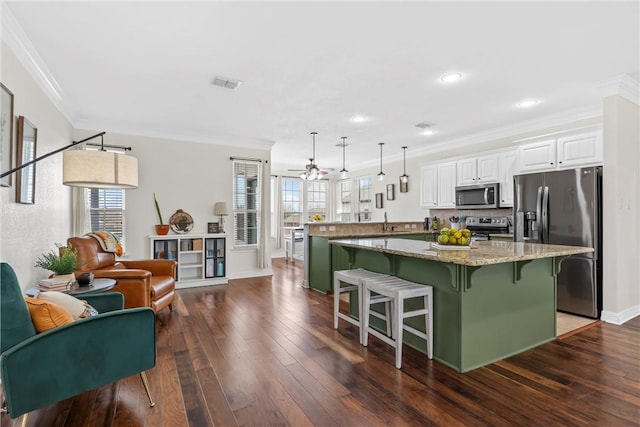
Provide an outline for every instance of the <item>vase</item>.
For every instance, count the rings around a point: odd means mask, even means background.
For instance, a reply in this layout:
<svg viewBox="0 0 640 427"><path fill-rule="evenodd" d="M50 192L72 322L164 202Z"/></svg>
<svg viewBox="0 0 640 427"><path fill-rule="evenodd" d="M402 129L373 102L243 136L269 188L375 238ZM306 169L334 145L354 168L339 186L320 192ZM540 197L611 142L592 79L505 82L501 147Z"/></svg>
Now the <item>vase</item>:
<svg viewBox="0 0 640 427"><path fill-rule="evenodd" d="M167 235L170 227L168 224L157 224L156 226L155 224L155 229L156 235Z"/></svg>

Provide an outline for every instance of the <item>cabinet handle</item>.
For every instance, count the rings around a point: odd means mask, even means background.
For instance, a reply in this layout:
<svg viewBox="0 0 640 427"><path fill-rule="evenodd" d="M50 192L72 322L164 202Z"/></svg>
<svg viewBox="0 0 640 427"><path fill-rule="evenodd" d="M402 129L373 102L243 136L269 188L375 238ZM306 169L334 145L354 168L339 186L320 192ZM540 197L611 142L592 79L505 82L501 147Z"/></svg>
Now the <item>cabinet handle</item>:
<svg viewBox="0 0 640 427"><path fill-rule="evenodd" d="M559 164L562 164L562 161L559 161Z"/></svg>
<svg viewBox="0 0 640 427"><path fill-rule="evenodd" d="M550 162L550 165L553 165L553 162Z"/></svg>

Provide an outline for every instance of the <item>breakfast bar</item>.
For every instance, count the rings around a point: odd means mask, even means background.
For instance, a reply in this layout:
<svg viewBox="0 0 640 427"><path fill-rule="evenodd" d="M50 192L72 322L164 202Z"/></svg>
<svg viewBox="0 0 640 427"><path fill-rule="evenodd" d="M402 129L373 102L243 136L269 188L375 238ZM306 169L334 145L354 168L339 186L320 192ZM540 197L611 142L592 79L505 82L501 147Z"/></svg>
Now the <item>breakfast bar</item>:
<svg viewBox="0 0 640 427"><path fill-rule="evenodd" d="M493 241L476 242L467 250L440 250L431 242L394 238L356 238L331 240L332 259L331 272L347 268L361 268L380 273L391 274L410 281L432 286L434 290L434 359L461 372L469 371L555 339L556 333L556 276L560 270L562 259L575 254L593 252L593 248L515 242ZM425 341L406 333L405 343L425 353ZM424 324L412 324L409 319L408 325L424 332ZM409 300L407 309L414 309L421 303ZM380 320L372 319L373 326L381 327ZM359 315L355 305L350 308L353 315Z"/></svg>

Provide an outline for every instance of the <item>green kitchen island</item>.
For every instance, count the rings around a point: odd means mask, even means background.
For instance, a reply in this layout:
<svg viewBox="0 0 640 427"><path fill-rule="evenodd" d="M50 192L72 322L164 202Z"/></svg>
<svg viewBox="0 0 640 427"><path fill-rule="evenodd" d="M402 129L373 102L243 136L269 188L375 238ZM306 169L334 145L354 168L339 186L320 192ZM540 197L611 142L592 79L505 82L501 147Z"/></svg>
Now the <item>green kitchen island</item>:
<svg viewBox="0 0 640 427"><path fill-rule="evenodd" d="M392 238L331 239L332 251L336 251L335 258L345 260L332 266L331 271L347 268L362 268L381 273L392 274L413 282L430 285L434 288L434 325L433 338L435 359L461 372L466 372L556 339L556 276L560 269L562 259L573 254L592 252L593 248L513 242L487 241L477 242L468 250L440 250L431 242ZM426 342L409 333L405 333L405 344L426 353ZM414 317L406 323L424 332L424 321ZM417 308L422 303L418 300L407 301L407 310ZM372 326L382 328L383 321L372 317ZM351 310L353 316L359 316L357 305L352 303Z"/></svg>

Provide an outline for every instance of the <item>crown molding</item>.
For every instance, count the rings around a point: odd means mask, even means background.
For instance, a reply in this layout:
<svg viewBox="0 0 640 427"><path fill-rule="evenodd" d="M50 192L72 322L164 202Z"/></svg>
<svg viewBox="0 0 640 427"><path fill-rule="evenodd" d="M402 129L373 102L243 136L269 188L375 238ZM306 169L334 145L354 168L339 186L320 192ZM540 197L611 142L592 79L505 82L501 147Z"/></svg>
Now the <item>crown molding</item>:
<svg viewBox="0 0 640 427"><path fill-rule="evenodd" d="M617 76L607 80L598 85L598 88L603 97L618 95L637 105L640 105L640 87L639 82L628 75L624 74L624 75Z"/></svg>
<svg viewBox="0 0 640 427"><path fill-rule="evenodd" d="M443 141L433 145L412 151L412 155L424 155L437 153L462 148L496 140L507 138L515 138L516 136L578 121L595 117L602 116L602 105L588 107L571 110L556 114L497 128L484 132L469 135L459 138Z"/></svg>
<svg viewBox="0 0 640 427"><path fill-rule="evenodd" d="M2 7L1 19L2 29L0 36L5 43L9 47L37 84L54 105L69 122L73 125L72 116L64 105L63 100L64 96L64 92L22 28L6 3Z"/></svg>

